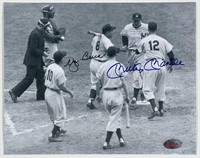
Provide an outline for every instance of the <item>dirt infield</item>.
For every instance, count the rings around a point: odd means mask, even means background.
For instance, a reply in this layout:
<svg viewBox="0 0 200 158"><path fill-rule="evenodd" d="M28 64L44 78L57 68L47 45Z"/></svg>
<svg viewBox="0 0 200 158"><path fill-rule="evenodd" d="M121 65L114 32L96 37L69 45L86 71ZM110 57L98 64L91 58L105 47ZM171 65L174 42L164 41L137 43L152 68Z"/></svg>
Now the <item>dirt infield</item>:
<svg viewBox="0 0 200 158"><path fill-rule="evenodd" d="M128 130L125 125L125 111L122 112L122 131L127 144L124 148L120 148L116 135L114 135L111 141L114 149L106 151L102 150L102 144L104 141L106 132L105 130L108 118L106 113L102 104L97 104L98 109L91 111L86 108L90 88L89 67L89 60L85 61L80 61L78 72L70 72L67 66L65 71L68 81L69 88L74 92L74 98L72 99L66 94L65 98L68 118L67 125L68 130L66 135L61 137L65 140L60 143L49 143L47 139L52 127L47 111L46 105L44 101L35 101L35 83L20 97L18 103L13 103L7 92L25 76L25 68L22 64L26 48L29 33L35 27L38 20L42 15L39 10L44 4L40 3L34 4L18 3L6 3L4 6L4 99L3 114L4 118L3 127L4 155L27 154L138 154L195 155L197 146L197 121L196 98L196 47L195 36L196 32L195 3L134 3L128 4L124 3L90 4L54 4L56 11L55 19L58 26L65 27L68 31L65 41L59 44L59 49L68 51L68 56L76 59L80 59L86 50L91 53L91 44L92 36L86 34L88 30L101 31L101 27L106 23L110 23L118 27L112 40L116 46L121 46L121 38L119 34L125 25L131 22L131 16L133 12L137 11L142 13L144 23L154 21L158 23L158 34L167 39L174 47L174 52L177 58L183 61L185 66L175 67L174 72L167 77L167 101L164 106L165 110L164 117L158 117L149 122L147 118L151 111L151 107L146 105L142 105L136 110L130 109L131 126ZM172 138L179 139L183 143L181 147L177 149L168 149L163 146L164 141ZM126 65L126 54L119 54L117 59ZM132 93L131 81L132 75L130 72L128 76L129 89L129 93ZM10 12L10 10L17 10L17 12Z"/></svg>

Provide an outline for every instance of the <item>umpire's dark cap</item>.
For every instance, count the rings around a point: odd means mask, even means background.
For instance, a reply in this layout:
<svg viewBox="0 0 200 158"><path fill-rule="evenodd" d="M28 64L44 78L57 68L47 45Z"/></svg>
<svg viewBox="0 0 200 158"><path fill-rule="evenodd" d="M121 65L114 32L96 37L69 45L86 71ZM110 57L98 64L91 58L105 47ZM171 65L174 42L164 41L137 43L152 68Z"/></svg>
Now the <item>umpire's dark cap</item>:
<svg viewBox="0 0 200 158"><path fill-rule="evenodd" d="M103 26L102 29L102 33L105 34L108 30L109 32L114 30L115 28L116 30L116 27L109 24L107 24Z"/></svg>
<svg viewBox="0 0 200 158"><path fill-rule="evenodd" d="M116 56L117 52L117 48L114 46L110 46L107 51L107 56L111 58L115 56Z"/></svg>
<svg viewBox="0 0 200 158"><path fill-rule="evenodd" d="M50 23L48 19L44 18L43 18L38 21L38 25L43 26L41 27L45 27L49 25L50 25Z"/></svg>
<svg viewBox="0 0 200 158"><path fill-rule="evenodd" d="M60 63L60 62L63 58L64 57L67 55L66 51L56 51L53 56L55 63Z"/></svg>
<svg viewBox="0 0 200 158"><path fill-rule="evenodd" d="M157 29L157 24L154 22L149 22L148 25L148 30L151 31L156 31Z"/></svg>
<svg viewBox="0 0 200 158"><path fill-rule="evenodd" d="M142 15L139 13L137 12L133 14L132 17L133 20L141 20L142 19Z"/></svg>
<svg viewBox="0 0 200 158"><path fill-rule="evenodd" d="M55 8L51 5L46 5L42 7L41 12L44 13L55 13Z"/></svg>

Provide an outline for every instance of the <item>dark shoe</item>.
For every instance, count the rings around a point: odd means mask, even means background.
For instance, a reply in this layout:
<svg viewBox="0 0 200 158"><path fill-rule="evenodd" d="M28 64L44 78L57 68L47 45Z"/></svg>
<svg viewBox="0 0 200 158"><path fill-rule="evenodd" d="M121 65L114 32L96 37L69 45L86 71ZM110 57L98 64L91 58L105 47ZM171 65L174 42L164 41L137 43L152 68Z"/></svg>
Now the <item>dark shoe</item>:
<svg viewBox="0 0 200 158"><path fill-rule="evenodd" d="M37 101L44 100L46 99L43 97L41 98L37 98Z"/></svg>
<svg viewBox="0 0 200 158"><path fill-rule="evenodd" d="M56 137L58 137L62 134L64 134L68 131L66 130L61 129L61 130L56 133Z"/></svg>
<svg viewBox="0 0 200 158"><path fill-rule="evenodd" d="M160 117L163 117L164 116L162 108L159 112L160 113Z"/></svg>
<svg viewBox="0 0 200 158"><path fill-rule="evenodd" d="M63 140L57 137L48 137L49 142L62 142Z"/></svg>
<svg viewBox="0 0 200 158"><path fill-rule="evenodd" d="M160 116L160 115L159 111L155 111L152 113L151 114L148 118L149 119L151 119L155 117L156 116Z"/></svg>
<svg viewBox="0 0 200 158"><path fill-rule="evenodd" d="M17 103L17 96L11 91L13 90L9 90L9 94L14 103Z"/></svg>
<svg viewBox="0 0 200 158"><path fill-rule="evenodd" d="M120 138L120 147L124 147L125 145L124 139L122 138Z"/></svg>
<svg viewBox="0 0 200 158"><path fill-rule="evenodd" d="M103 146L103 150L112 149L111 145L107 144L109 145Z"/></svg>
<svg viewBox="0 0 200 158"><path fill-rule="evenodd" d="M91 102L92 103L88 103L86 106L89 108L91 109L89 110L96 109L95 105Z"/></svg>

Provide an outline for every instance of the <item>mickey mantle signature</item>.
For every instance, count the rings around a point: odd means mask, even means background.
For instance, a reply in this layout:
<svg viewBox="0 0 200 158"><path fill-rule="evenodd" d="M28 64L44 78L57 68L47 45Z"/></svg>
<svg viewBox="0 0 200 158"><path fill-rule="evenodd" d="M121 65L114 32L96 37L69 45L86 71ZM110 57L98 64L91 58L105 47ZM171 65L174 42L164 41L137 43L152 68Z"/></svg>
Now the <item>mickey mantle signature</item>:
<svg viewBox="0 0 200 158"><path fill-rule="evenodd" d="M170 61L166 61L162 59L162 62L155 58L152 59L148 60L147 60L143 67L141 63L137 63L133 65L127 66L129 67L124 67L121 63L117 63L113 65L108 69L107 73L107 77L111 79L114 79L124 77L124 74L128 72L132 72L137 71L140 73L142 73L144 71L160 70L163 66L164 67L172 65L179 65L183 66L184 65L181 60L179 60L176 58L174 58ZM116 73L113 75L111 75L110 71L114 71ZM120 75L119 73L120 71Z"/></svg>

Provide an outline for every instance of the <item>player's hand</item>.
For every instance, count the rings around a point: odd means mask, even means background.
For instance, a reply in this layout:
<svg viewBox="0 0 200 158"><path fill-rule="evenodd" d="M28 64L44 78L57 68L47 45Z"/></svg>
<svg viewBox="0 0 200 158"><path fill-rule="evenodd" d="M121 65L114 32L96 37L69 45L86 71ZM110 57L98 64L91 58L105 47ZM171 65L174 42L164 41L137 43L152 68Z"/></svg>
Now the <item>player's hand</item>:
<svg viewBox="0 0 200 158"><path fill-rule="evenodd" d="M100 103L102 102L102 98L99 96L97 96L96 99L97 102Z"/></svg>
<svg viewBox="0 0 200 158"><path fill-rule="evenodd" d="M127 45L123 46L120 50L122 52L126 52L128 49Z"/></svg>
<svg viewBox="0 0 200 158"><path fill-rule="evenodd" d="M48 55L49 57L48 52L44 51L43 55L44 57L48 57Z"/></svg>
<svg viewBox="0 0 200 158"><path fill-rule="evenodd" d="M69 94L71 98L73 98L73 94L70 92Z"/></svg>
<svg viewBox="0 0 200 158"><path fill-rule="evenodd" d="M170 74L173 70L173 68L171 64L167 69L167 72L168 70Z"/></svg>
<svg viewBox="0 0 200 158"><path fill-rule="evenodd" d="M125 99L125 103L126 101L129 105L130 100L127 96Z"/></svg>

